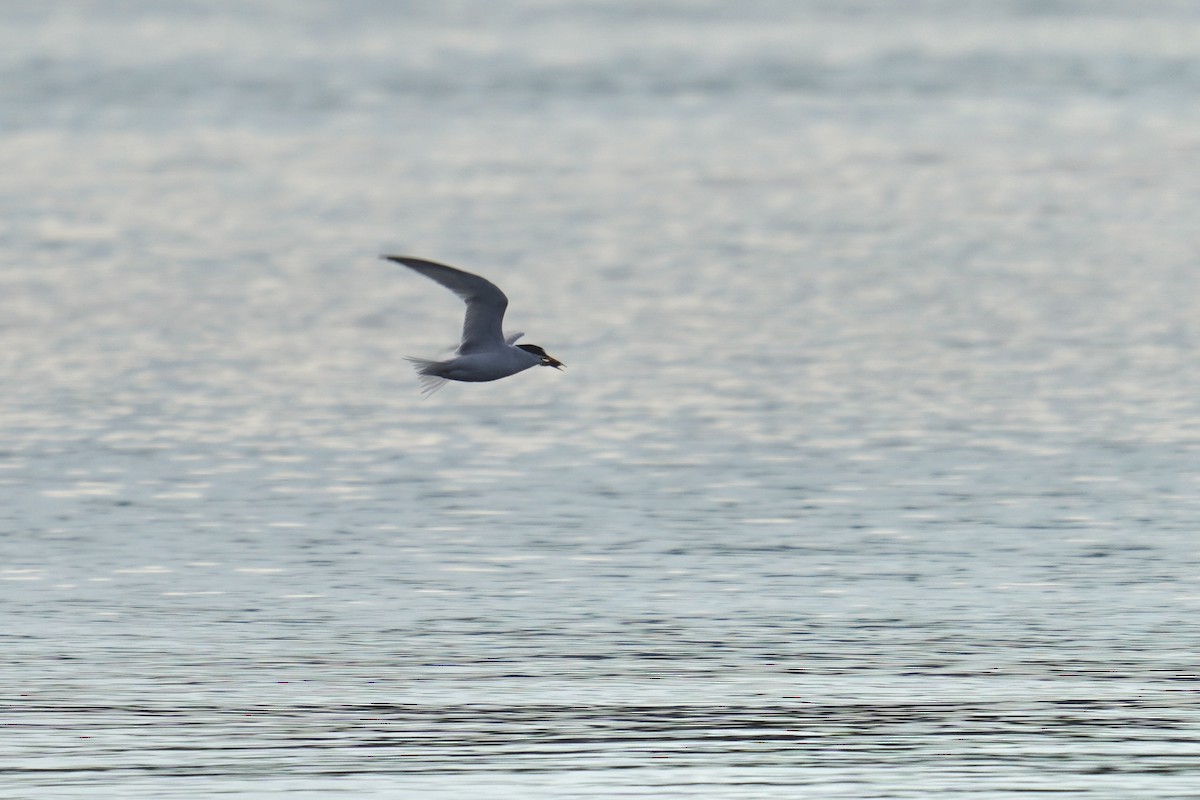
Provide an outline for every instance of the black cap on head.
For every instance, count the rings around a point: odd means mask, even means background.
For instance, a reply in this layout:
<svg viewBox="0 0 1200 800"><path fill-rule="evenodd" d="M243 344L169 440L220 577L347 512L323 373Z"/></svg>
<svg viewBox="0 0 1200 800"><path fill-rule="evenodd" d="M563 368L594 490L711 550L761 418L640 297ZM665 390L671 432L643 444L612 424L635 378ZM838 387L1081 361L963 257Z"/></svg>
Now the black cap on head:
<svg viewBox="0 0 1200 800"><path fill-rule="evenodd" d="M516 346L526 351L539 357L543 366L550 366L560 370L564 365L559 361L546 353L542 347L530 344L522 344Z"/></svg>

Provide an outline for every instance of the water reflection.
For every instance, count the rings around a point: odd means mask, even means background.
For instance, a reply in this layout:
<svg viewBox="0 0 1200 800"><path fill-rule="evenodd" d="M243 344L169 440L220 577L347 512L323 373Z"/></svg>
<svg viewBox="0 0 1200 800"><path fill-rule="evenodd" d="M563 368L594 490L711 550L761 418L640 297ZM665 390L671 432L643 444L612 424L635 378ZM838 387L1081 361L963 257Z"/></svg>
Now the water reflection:
<svg viewBox="0 0 1200 800"><path fill-rule="evenodd" d="M778 797L1023 797L1046 791L1101 798L1189 796L1200 561L1197 550L1194 198L1196 13L1182 5L1003 7L754 3L732 14L686 4L544 7L538 4L255 6L217 1L206 6L72 3L0 12L5 67L0 295L0 691L5 707L0 759L7 798L247 796ZM418 337L459 324L462 306L401 280L374 257L392 249L420 253L495 275L522 310L521 326L573 365L570 373L448 388L425 402L401 356L440 348Z"/></svg>

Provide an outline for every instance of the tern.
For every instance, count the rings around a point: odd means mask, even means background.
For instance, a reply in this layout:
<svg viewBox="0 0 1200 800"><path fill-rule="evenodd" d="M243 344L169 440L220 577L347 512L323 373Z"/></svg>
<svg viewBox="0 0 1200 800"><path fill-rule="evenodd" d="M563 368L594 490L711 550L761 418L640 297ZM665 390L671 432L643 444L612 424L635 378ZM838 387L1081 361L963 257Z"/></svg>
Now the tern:
<svg viewBox="0 0 1200 800"><path fill-rule="evenodd" d="M407 357L418 373L424 394L431 395L448 381L481 382L497 380L539 365L562 369L565 365L549 355L539 346L531 344L514 345L524 334L519 332L505 336L502 329L503 319L509 300L496 285L479 276L447 265L408 256L382 255L381 258L401 264L449 289L467 304L461 342L454 358L443 361Z"/></svg>

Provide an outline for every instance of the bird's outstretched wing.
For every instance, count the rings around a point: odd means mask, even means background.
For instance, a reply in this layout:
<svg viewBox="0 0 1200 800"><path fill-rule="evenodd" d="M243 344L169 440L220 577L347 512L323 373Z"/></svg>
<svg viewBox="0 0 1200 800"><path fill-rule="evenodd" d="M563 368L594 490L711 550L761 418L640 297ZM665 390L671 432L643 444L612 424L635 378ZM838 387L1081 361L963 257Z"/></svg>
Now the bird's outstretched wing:
<svg viewBox="0 0 1200 800"><path fill-rule="evenodd" d="M501 324L509 301L499 288L484 278L449 266L421 259L404 256L385 255L381 258L404 265L451 290L467 304L462 340L457 352L464 354L498 349L506 346Z"/></svg>

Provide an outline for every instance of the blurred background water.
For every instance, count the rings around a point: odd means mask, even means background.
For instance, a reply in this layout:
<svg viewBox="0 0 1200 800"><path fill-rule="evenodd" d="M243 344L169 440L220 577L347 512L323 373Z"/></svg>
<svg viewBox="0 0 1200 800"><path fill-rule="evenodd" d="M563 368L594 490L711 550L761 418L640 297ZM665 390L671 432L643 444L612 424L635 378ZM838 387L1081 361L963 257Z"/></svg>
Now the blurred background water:
<svg viewBox="0 0 1200 800"><path fill-rule="evenodd" d="M0 5L0 609L0 783L5 797L571 797L842 798L1197 797L1198 771L1200 340L1200 9L1190 2L820 2L389 2L67 1ZM447 291L375 257L385 251L443 260L492 277L513 299L508 324L569 365L422 397L403 355L434 355L456 340L462 307Z"/></svg>

